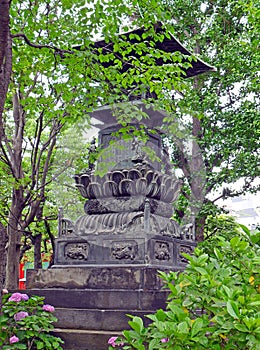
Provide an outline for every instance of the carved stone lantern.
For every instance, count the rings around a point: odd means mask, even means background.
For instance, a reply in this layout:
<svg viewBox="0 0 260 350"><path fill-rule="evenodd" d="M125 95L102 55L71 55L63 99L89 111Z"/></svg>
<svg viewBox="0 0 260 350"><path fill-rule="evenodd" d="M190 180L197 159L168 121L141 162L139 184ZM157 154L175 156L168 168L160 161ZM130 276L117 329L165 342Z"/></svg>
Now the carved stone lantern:
<svg viewBox="0 0 260 350"><path fill-rule="evenodd" d="M107 348L107 341L110 336L117 334L128 327L128 314L143 316L165 306L167 291L162 289L162 283L158 276L158 271L179 271L185 269L186 261L182 253L191 253L195 245L194 222L182 227L172 219L173 211L172 203L177 199L181 184L177 178L170 172L169 156L163 144L161 126L166 113L145 106L142 100L136 97L129 102L149 115L149 119L135 120L126 126L131 137L125 139L119 138L120 128L110 107L105 105L92 114L100 123L98 146L103 148L103 153L96 163L97 167L104 163L107 167L104 177L96 175L93 164L89 164L89 169L84 173L75 175L76 186L85 199L84 212L74 223L59 214L59 236L56 240L56 246L54 264L51 269L27 271L27 288L33 288L33 293L46 297L46 301L55 306L58 319L56 332L65 342L65 349L94 350ZM156 45L161 49L170 52L180 51L186 55L191 54L171 35ZM186 71L186 76L190 77L214 69L197 58ZM113 49L113 45L100 41L94 45L104 50ZM145 139L135 137L137 131L145 133ZM132 32L141 36L144 30L138 29ZM158 60L157 65L165 64ZM123 70L129 69L126 63Z"/></svg>
<svg viewBox="0 0 260 350"><path fill-rule="evenodd" d="M163 267L174 269L180 269L184 266L185 260L181 255L182 251L191 252L195 244L194 225L180 227L177 222L171 219L173 212L172 203L177 199L181 184L170 171L169 158L162 141L162 134L158 129L163 123L166 113L151 108L147 109L141 99L137 97L130 102L147 114L149 118L134 120L128 126L128 133L135 135L135 130L145 131L146 138L145 143L134 136L127 140L120 139L118 132L122 126L118 124L112 110L109 106L102 107L92 113L92 117L100 122L99 146L108 151L97 162L98 167L102 161L107 167L107 173L102 177L96 175L93 166L84 173L75 176L76 185L82 196L87 199L84 208L85 213L75 223L71 223L61 218L60 229L55 258L55 266L64 265L96 265L100 266L115 265L125 265ZM187 56L191 54L172 36L157 43L158 49L171 54L178 51ZM198 58L185 72L188 78L213 69ZM103 52L113 50L113 45L101 41L94 44L98 48L102 48ZM143 150L143 146L153 151L154 159L150 158ZM138 29L131 32L141 37L145 29ZM122 73L128 70L129 66L126 62L122 69ZM158 58L158 65L167 64ZM162 31L161 27L157 27L157 31ZM113 140L113 146L109 145Z"/></svg>

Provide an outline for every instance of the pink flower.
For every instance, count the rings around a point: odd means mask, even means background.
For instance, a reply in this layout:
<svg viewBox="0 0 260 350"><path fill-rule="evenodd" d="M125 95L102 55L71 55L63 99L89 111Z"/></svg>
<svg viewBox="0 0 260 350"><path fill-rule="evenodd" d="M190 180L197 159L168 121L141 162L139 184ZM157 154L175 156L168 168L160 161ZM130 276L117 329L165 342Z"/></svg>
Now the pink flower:
<svg viewBox="0 0 260 350"><path fill-rule="evenodd" d="M114 337L109 338L108 343L110 345L113 347L119 346L123 346L124 344L123 342L119 343L116 343L116 342L118 338L119 337L114 336Z"/></svg>
<svg viewBox="0 0 260 350"><path fill-rule="evenodd" d="M55 309L52 305L46 304L42 306L42 308L44 311L51 312L51 313L55 311Z"/></svg>
<svg viewBox="0 0 260 350"><path fill-rule="evenodd" d="M9 293L7 289L2 289L2 294L8 294Z"/></svg>
<svg viewBox="0 0 260 350"><path fill-rule="evenodd" d="M16 343L19 342L19 338L14 335L15 336L12 336L9 340L10 344Z"/></svg>
<svg viewBox="0 0 260 350"><path fill-rule="evenodd" d="M14 315L14 317L15 321L19 321L24 318L30 315L26 312L22 311L19 312Z"/></svg>
<svg viewBox="0 0 260 350"><path fill-rule="evenodd" d="M163 343L167 343L169 340L169 338L162 338L161 341Z"/></svg>
<svg viewBox="0 0 260 350"><path fill-rule="evenodd" d="M110 345L113 347L116 347L117 344L115 343L118 338L119 337L114 337L116 336L109 338L108 343Z"/></svg>
<svg viewBox="0 0 260 350"><path fill-rule="evenodd" d="M21 292L21 298L24 302L25 301L29 300L29 296L26 294L22 294Z"/></svg>
<svg viewBox="0 0 260 350"><path fill-rule="evenodd" d="M27 294L17 293L13 293L9 299L7 300L10 301L20 302L21 300L26 301L30 298L29 297Z"/></svg>

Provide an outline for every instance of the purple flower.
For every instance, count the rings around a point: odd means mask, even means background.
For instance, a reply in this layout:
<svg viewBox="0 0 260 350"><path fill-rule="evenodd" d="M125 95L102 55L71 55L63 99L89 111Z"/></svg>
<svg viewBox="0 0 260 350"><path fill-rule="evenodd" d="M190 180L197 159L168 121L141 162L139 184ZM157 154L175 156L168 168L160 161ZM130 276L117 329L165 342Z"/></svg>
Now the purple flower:
<svg viewBox="0 0 260 350"><path fill-rule="evenodd" d="M55 309L52 305L46 304L42 306L42 310L49 312L51 312L51 313L55 311Z"/></svg>
<svg viewBox="0 0 260 350"><path fill-rule="evenodd" d="M15 336L12 336L9 340L10 344L16 343L19 342L19 338L14 335Z"/></svg>
<svg viewBox="0 0 260 350"><path fill-rule="evenodd" d="M114 336L114 337L109 338L108 343L110 345L113 347L119 346L123 346L124 344L123 342L119 343L116 343L116 342L118 338L119 337Z"/></svg>
<svg viewBox="0 0 260 350"><path fill-rule="evenodd" d="M161 341L163 343L167 343L169 340L169 338L162 338Z"/></svg>
<svg viewBox="0 0 260 350"><path fill-rule="evenodd" d="M22 311L19 312L14 315L14 317L15 321L19 321L28 316L30 315L26 312Z"/></svg>
<svg viewBox="0 0 260 350"><path fill-rule="evenodd" d="M20 302L21 300L26 301L30 298L29 297L27 294L24 294L16 292L17 293L14 293L10 296L12 297L9 297L8 301L11 301Z"/></svg>
<svg viewBox="0 0 260 350"><path fill-rule="evenodd" d="M26 294L22 294L21 292L21 298L24 302L25 301L29 300L29 296Z"/></svg>

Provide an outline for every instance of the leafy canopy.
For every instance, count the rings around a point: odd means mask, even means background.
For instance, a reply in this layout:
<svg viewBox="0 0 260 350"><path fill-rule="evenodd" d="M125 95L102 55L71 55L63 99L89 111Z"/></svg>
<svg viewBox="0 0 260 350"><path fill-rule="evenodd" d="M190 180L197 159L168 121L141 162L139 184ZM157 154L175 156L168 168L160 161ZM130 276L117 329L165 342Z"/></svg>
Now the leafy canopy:
<svg viewBox="0 0 260 350"><path fill-rule="evenodd" d="M148 326L144 327L142 319L134 315L129 323L131 330L123 330L123 338L117 341L126 343L121 349L137 349L141 350L150 349L217 349L245 349L258 350L260 342L260 279L259 270L260 237L259 232L251 237L248 228L240 227L240 234L233 237L230 241L220 235L197 246L193 257L183 253L188 262L186 270L180 273L172 272L168 274L161 272L160 274L169 290L169 297L166 311L160 309L155 314L147 315L151 322Z"/></svg>

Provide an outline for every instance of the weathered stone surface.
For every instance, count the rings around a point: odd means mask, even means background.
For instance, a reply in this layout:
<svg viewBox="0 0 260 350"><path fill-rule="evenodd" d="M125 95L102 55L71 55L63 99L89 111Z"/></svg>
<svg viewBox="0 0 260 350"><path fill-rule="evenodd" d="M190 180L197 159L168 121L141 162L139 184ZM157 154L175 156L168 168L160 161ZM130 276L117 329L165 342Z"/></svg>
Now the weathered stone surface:
<svg viewBox="0 0 260 350"><path fill-rule="evenodd" d="M39 295L45 297L45 302L55 306L55 315L58 319L56 324L54 333L62 338L66 342L63 346L64 350L107 350L107 340L112 336L120 335L121 331L125 329L129 329L128 320L130 319L125 315L130 314L142 317L146 326L150 320L144 316L154 312L160 308L165 308L168 291L164 290L120 290L95 290L91 289L87 290L55 288L45 289L35 289L27 289L28 295Z"/></svg>
<svg viewBox="0 0 260 350"><path fill-rule="evenodd" d="M53 334L60 337L64 340L65 344L63 346L63 350L107 350L108 348L107 342L110 337L120 335L120 333L98 330L100 331L86 330L58 329L60 328L54 330Z"/></svg>
<svg viewBox="0 0 260 350"><path fill-rule="evenodd" d="M124 234L113 235L103 234L97 235L93 234L86 237L70 236L65 236L56 240L57 249L55 256L55 267L67 265L69 266L94 265L100 266L105 265L148 265L172 267L176 269L185 265L185 260L181 254L183 252L193 253L195 242L173 237L174 233L174 226L169 226L166 219L164 225L164 231L159 235L154 234L153 231L147 232L143 230L129 231ZM153 226L160 225L160 222L154 221ZM143 218L139 216L138 220Z"/></svg>
<svg viewBox="0 0 260 350"><path fill-rule="evenodd" d="M86 202L84 207L85 213L91 215L98 214L122 212L128 212L126 211L135 212L140 212L144 211L146 196L139 195L134 197L130 196L126 197L112 197L95 199L91 199ZM151 198L149 201L150 205L150 213L157 213L161 216L170 218L173 214L173 208L171 204Z"/></svg>
<svg viewBox="0 0 260 350"><path fill-rule="evenodd" d="M42 270L43 269L35 270L27 270L27 288L60 288L83 289L89 288L98 289L102 288L135 289L139 289L142 284L142 275L143 273L141 269L137 269L130 267L96 267L65 267Z"/></svg>
<svg viewBox="0 0 260 350"><path fill-rule="evenodd" d="M45 270L41 269L27 270L27 279L26 284L29 289L41 288L42 289L49 289L56 288L60 290L64 289L81 290L91 289L96 290L127 290L131 291L140 290L160 290L162 286L162 281L158 276L158 270L166 271L177 270L166 266L142 266L130 265L128 266L100 266L70 267L59 267ZM178 271L183 269L184 267L178 269Z"/></svg>
<svg viewBox="0 0 260 350"><path fill-rule="evenodd" d="M32 294L44 296L47 303L51 304L58 308L86 309L115 310L122 310L123 314L128 309L130 314L135 310L145 311L146 310L150 311L165 307L168 291L164 290L163 291L135 290L86 290L56 289L35 289L37 288L28 290L28 294Z"/></svg>
<svg viewBox="0 0 260 350"><path fill-rule="evenodd" d="M125 314L129 313L129 309L123 310L116 310L94 309L79 309L55 308L55 316L59 319L55 326L64 328L73 329L80 329L114 331L119 331L130 328L127 322L131 319ZM153 310L139 311L141 310L132 310L132 313L136 316L142 317L147 325L149 321L148 318L143 317L146 315Z"/></svg>

